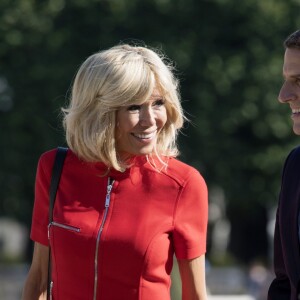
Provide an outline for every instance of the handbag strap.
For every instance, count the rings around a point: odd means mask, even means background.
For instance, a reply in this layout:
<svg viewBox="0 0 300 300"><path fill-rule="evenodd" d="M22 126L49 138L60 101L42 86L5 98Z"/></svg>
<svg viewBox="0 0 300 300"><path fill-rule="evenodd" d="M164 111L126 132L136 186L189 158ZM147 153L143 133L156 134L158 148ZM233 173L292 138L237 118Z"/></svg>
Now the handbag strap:
<svg viewBox="0 0 300 300"><path fill-rule="evenodd" d="M51 223L53 219L53 212L54 204L58 187L64 162L68 149L69 148L62 147L58 147L57 150L54 165L53 165L51 181L50 188L49 196L50 201L49 208L49 223Z"/></svg>
<svg viewBox="0 0 300 300"><path fill-rule="evenodd" d="M68 148L62 147L58 147L57 150L53 167L52 172L50 187L49 194L49 227L53 219L53 210L57 191L62 171L64 163L65 158L68 150ZM47 295L47 300L50 295L51 275L51 254L50 243L49 245L49 249L48 268L48 274Z"/></svg>

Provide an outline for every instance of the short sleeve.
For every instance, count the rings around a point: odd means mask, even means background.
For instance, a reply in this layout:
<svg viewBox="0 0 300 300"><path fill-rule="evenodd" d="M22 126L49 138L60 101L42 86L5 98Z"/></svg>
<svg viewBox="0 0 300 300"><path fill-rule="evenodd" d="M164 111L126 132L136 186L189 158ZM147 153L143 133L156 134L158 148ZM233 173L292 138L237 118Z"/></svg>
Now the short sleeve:
<svg viewBox="0 0 300 300"><path fill-rule="evenodd" d="M44 154L40 157L37 168L35 183L35 195L33 211L32 216L32 221L30 237L33 241L38 242L44 245L48 246L48 232L49 212L49 193L50 179L52 167L54 161L54 157L53 153L47 152L50 154Z"/></svg>
<svg viewBox="0 0 300 300"><path fill-rule="evenodd" d="M191 259L200 256L206 252L206 241L208 217L208 193L205 181L198 171L192 168L190 175L183 186L178 200L175 214L173 239L174 239L175 254L178 259Z"/></svg>

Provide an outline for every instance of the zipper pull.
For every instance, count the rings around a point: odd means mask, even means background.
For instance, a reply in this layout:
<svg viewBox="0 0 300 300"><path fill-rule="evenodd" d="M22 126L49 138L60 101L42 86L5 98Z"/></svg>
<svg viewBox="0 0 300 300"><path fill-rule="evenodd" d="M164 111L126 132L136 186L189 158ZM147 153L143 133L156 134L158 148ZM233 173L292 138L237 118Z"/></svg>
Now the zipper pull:
<svg viewBox="0 0 300 300"><path fill-rule="evenodd" d="M53 285L53 281L51 281L50 284L50 291L49 300L52 300L52 293Z"/></svg>
<svg viewBox="0 0 300 300"><path fill-rule="evenodd" d="M106 196L105 205L106 208L109 207L110 201L110 196L114 181L115 180L111 180L111 178L108 178L107 192Z"/></svg>
<svg viewBox="0 0 300 300"><path fill-rule="evenodd" d="M48 235L48 240L50 240L50 228L52 224L52 222L48 224L48 231L47 229Z"/></svg>

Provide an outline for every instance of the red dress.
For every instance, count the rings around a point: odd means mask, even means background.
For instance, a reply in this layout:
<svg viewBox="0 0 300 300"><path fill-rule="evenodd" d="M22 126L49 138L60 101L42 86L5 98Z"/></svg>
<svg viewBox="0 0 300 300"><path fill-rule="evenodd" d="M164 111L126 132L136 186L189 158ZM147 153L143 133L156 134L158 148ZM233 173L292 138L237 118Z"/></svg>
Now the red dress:
<svg viewBox="0 0 300 300"><path fill-rule="evenodd" d="M49 189L51 173L56 149L42 154L38 165L35 190L35 201L32 220L31 239L44 245L48 245L50 240L52 252L52 275L53 285L52 294L54 300L88 300L92 299L111 300L157 300L170 300L170 275L173 263L173 253L179 259L191 259L204 254L206 250L207 214L208 209L207 188L204 179L195 169L173 158L169 158L167 170L157 172L145 157L135 157L130 168L123 173L113 170L103 177L106 167L101 163L89 163L79 160L75 154L69 150L66 158L54 208L54 222L48 226Z"/></svg>

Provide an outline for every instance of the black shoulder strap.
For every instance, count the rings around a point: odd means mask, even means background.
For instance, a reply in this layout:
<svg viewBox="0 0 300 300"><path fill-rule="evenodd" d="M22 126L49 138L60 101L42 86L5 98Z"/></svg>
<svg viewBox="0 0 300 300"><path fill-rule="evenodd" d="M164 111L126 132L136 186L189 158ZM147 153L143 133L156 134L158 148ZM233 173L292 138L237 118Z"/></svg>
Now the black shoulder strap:
<svg viewBox="0 0 300 300"><path fill-rule="evenodd" d="M68 149L69 148L62 147L58 147L57 150L53 167L52 172L50 187L49 194L49 226L51 225L50 224L53 220L53 210L57 191L65 159ZM47 300L48 298L49 300L51 291L50 287L51 283L51 249L49 244L49 249L48 270L48 274L47 295Z"/></svg>
<svg viewBox="0 0 300 300"><path fill-rule="evenodd" d="M49 207L49 223L51 223L53 219L53 209L57 191L60 179L63 166L64 162L67 152L68 148L62 147L58 147L57 150L55 160L52 171L51 183L50 185L49 200L50 198Z"/></svg>

